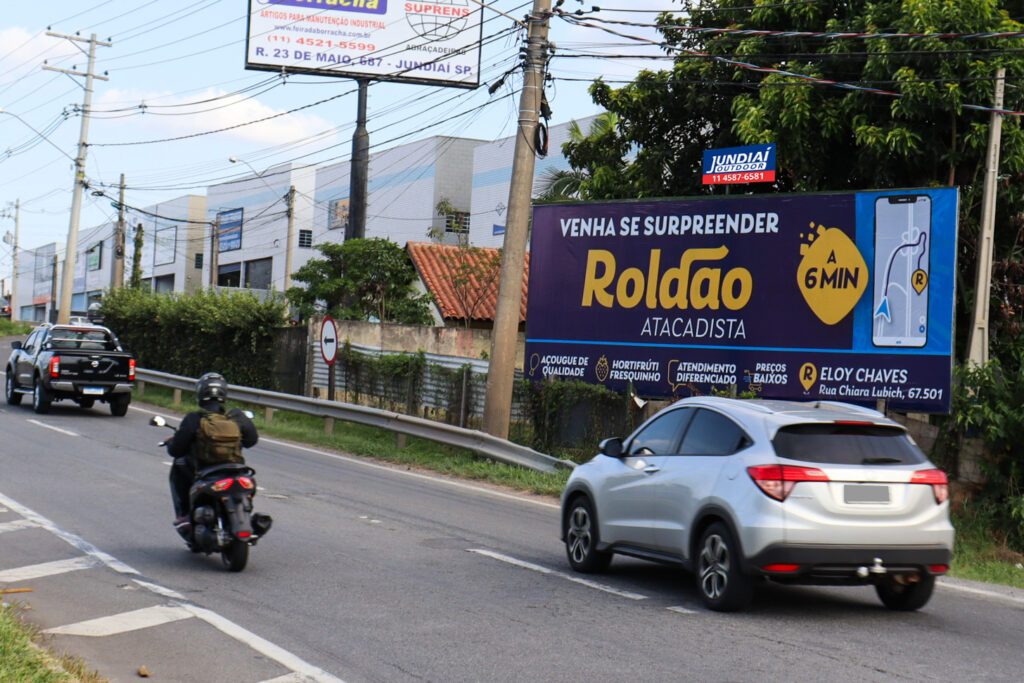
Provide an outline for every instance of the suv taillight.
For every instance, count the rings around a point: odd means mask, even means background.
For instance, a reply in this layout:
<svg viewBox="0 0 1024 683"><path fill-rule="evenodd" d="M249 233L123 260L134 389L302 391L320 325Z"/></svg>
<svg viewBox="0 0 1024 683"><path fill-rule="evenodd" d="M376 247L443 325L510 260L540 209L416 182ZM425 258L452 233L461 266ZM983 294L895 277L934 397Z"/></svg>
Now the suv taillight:
<svg viewBox="0 0 1024 683"><path fill-rule="evenodd" d="M912 476L910 482L912 484L926 484L932 486L936 503L940 504L947 501L949 496L948 483L947 477L942 470L933 469L931 470L924 470L915 472Z"/></svg>
<svg viewBox="0 0 1024 683"><path fill-rule="evenodd" d="M59 377L60 371L60 356L53 356L50 361L49 366L49 373L52 378L56 378Z"/></svg>
<svg viewBox="0 0 1024 683"><path fill-rule="evenodd" d="M747 472L757 486L767 495L779 501L784 501L789 495L796 483L805 481L822 482L829 482L828 476L821 469L807 467L784 465L762 465L748 467Z"/></svg>
<svg viewBox="0 0 1024 683"><path fill-rule="evenodd" d="M132 381L135 380L136 370L136 362L134 358L129 358L129 366L128 379Z"/></svg>

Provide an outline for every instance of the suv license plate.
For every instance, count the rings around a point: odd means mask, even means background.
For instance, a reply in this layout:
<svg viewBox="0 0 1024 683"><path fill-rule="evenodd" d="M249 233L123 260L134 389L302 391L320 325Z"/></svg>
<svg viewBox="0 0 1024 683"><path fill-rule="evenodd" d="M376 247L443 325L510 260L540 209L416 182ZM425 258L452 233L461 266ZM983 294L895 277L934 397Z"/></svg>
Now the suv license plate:
<svg viewBox="0 0 1024 683"><path fill-rule="evenodd" d="M105 392L103 388L87 387L82 390L83 395L101 395Z"/></svg>
<svg viewBox="0 0 1024 683"><path fill-rule="evenodd" d="M844 487L844 501L847 503L890 503L890 490L888 486L878 485L846 484Z"/></svg>

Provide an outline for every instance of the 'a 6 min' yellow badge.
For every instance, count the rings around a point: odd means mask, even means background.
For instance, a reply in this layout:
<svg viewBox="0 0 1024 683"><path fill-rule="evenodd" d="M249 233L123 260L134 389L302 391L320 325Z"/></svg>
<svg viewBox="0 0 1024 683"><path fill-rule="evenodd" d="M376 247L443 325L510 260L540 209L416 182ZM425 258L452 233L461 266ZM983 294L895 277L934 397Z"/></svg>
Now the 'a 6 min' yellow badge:
<svg viewBox="0 0 1024 683"><path fill-rule="evenodd" d="M869 275L866 263L856 246L844 232L837 228L829 228L811 223L812 232L807 235L808 243L800 245L800 252L803 256L797 271L798 286L807 304L819 319L827 325L833 325L844 319L852 310L867 288Z"/></svg>

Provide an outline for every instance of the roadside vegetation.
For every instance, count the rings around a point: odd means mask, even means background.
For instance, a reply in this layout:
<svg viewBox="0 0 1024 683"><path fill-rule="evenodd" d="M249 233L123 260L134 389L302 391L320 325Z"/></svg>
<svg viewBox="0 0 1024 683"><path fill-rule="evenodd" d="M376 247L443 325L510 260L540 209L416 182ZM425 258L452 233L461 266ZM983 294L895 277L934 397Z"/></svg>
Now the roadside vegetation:
<svg viewBox="0 0 1024 683"><path fill-rule="evenodd" d="M58 655L39 646L35 641L38 635L34 628L20 619L20 608L15 604L4 602L0 607L0 680L22 683L62 683L66 682L101 683L104 679L90 670L79 660L66 654Z"/></svg>
<svg viewBox="0 0 1024 683"><path fill-rule="evenodd" d="M33 327L26 323L18 322L13 322L7 318L0 318L0 338L9 336L26 335L32 331Z"/></svg>
<svg viewBox="0 0 1024 683"><path fill-rule="evenodd" d="M397 449L395 433L384 430L339 422L335 423L332 436L324 433L324 419L277 410L268 426L261 407L231 403L254 412L254 421L261 435L316 446L354 456L370 458L384 463L478 481L527 493L549 497L556 503L568 477L569 471L548 474L488 461L471 452L452 448L421 439L409 438L404 449ZM1012 550L1005 536L996 535L991 506L966 502L957 505L952 516L957 532L954 561L950 572L951 576L1024 588L1024 556ZM179 412L188 412L195 404L190 393L184 391L180 405L173 402L173 390L147 384L144 396L136 396L135 400ZM580 460L578 452L562 453L555 449L552 455Z"/></svg>

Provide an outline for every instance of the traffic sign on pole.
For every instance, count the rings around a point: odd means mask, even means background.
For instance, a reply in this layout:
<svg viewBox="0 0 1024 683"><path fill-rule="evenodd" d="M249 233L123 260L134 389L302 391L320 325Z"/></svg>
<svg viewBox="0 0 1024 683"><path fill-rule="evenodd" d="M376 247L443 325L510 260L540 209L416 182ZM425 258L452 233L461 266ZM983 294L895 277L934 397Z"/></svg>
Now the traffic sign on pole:
<svg viewBox="0 0 1024 683"><path fill-rule="evenodd" d="M320 335L320 343L321 353L324 360L328 365L332 365L335 361L338 348L338 337L336 324L331 317L325 317L321 326Z"/></svg>

